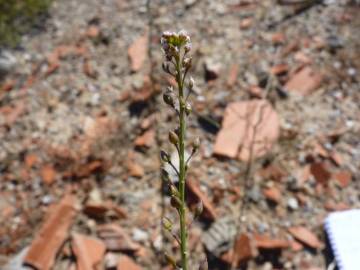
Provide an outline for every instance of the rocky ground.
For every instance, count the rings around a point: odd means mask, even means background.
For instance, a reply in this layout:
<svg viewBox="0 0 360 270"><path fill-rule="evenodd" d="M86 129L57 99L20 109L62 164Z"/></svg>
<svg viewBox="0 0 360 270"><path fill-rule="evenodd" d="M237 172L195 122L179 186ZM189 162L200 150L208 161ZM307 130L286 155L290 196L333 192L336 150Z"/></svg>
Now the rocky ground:
<svg viewBox="0 0 360 270"><path fill-rule="evenodd" d="M189 238L192 270L207 255L210 269L227 269L232 262L240 269L325 269L332 262L323 227L324 218L331 212L360 207L359 177L360 157L360 93L359 76L360 62L359 45L360 7L356 1L238 1L189 0L185 1L65 0L54 2L42 26L22 38L19 48L11 52L16 58L15 67L0 83L0 269L102 269L171 269L163 257L165 251L179 259L176 241L161 229L162 216L167 216L176 223L177 218L163 189L159 175L161 164L158 153L162 149L173 151L167 141L167 130L175 127L176 118L162 102L161 92L168 83L174 83L160 70L163 58L158 39L164 30L186 29L191 36L193 44L193 62L192 74L197 83L192 99L194 111L189 121L188 139L201 138L200 153L192 161L188 179L189 208L201 198L205 207L202 217L191 225Z"/></svg>

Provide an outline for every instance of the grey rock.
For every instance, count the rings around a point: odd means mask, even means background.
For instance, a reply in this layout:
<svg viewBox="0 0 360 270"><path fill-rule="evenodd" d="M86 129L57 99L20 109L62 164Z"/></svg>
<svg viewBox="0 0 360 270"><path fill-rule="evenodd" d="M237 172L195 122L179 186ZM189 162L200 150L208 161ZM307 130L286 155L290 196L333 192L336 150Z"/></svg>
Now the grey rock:
<svg viewBox="0 0 360 270"><path fill-rule="evenodd" d="M4 76L11 71L14 67L16 63L16 59L10 52L3 50L0 49L0 77Z"/></svg>
<svg viewBox="0 0 360 270"><path fill-rule="evenodd" d="M220 63L218 62L216 62L212 59L206 59L205 62L204 66L205 70L205 79L208 80L213 80L218 78L220 74L221 68L222 67Z"/></svg>
<svg viewBox="0 0 360 270"><path fill-rule="evenodd" d="M252 187L247 195L250 200L255 203L259 202L262 197L262 195L259 187L257 186L253 186L255 187Z"/></svg>
<svg viewBox="0 0 360 270"><path fill-rule="evenodd" d="M287 204L288 208L292 210L297 210L299 208L299 204L296 198L292 197L288 199Z"/></svg>
<svg viewBox="0 0 360 270"><path fill-rule="evenodd" d="M26 247L19 252L19 253L9 260L9 262L2 268L0 269L5 270L31 270L32 268L27 266L23 266L23 262L24 258L26 255L29 248L30 247Z"/></svg>
<svg viewBox="0 0 360 270"><path fill-rule="evenodd" d="M208 251L209 251L215 255L218 256L223 252L230 248L232 239L236 236L236 227L235 222L232 218L228 217L223 217L225 218L220 219L214 223L212 225L203 235L202 241Z"/></svg>

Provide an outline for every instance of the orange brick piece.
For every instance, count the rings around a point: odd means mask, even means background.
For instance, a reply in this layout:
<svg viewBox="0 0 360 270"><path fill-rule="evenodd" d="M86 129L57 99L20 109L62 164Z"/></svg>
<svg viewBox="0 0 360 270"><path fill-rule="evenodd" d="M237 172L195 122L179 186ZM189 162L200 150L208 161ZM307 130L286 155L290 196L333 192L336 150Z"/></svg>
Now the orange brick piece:
<svg viewBox="0 0 360 270"><path fill-rule="evenodd" d="M129 257L124 255L119 259L117 267L117 270L142 270L142 268L138 265Z"/></svg>
<svg viewBox="0 0 360 270"><path fill-rule="evenodd" d="M84 235L78 234L74 234L72 238L72 247L77 260L77 270L97 269L96 267L101 263L105 253L106 249L105 244L101 240L91 237Z"/></svg>
<svg viewBox="0 0 360 270"><path fill-rule="evenodd" d="M36 268L36 269L47 270L51 269L54 263L57 253L65 241L68 237L69 230L73 222L73 220L76 214L76 209L73 207L76 203L76 197L69 195L67 195L56 205L50 209L43 225L33 241L23 262Z"/></svg>

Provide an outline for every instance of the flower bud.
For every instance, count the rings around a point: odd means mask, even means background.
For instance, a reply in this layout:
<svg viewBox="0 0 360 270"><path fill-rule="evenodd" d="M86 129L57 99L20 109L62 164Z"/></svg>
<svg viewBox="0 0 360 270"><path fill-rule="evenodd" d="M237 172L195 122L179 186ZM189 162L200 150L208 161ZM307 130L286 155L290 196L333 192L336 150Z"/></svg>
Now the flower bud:
<svg viewBox="0 0 360 270"><path fill-rule="evenodd" d="M201 139L197 138L193 141L192 146L193 147L192 152L194 153L199 149L200 145L200 140Z"/></svg>
<svg viewBox="0 0 360 270"><path fill-rule="evenodd" d="M170 158L169 154L162 150L160 152L160 157L162 161L166 163L170 162Z"/></svg>
<svg viewBox="0 0 360 270"><path fill-rule="evenodd" d="M173 145L177 145L179 141L178 135L173 131L170 131L168 136L169 140Z"/></svg>
<svg viewBox="0 0 360 270"><path fill-rule="evenodd" d="M185 53L191 52L190 51L192 47L191 43L189 41L184 47Z"/></svg>
<svg viewBox="0 0 360 270"><path fill-rule="evenodd" d="M185 107L185 111L186 115L189 115L192 111L191 105L188 103L186 103Z"/></svg>
<svg viewBox="0 0 360 270"><path fill-rule="evenodd" d="M165 230L170 231L172 230L172 225L173 225L170 219L166 217L165 216L162 220L162 224Z"/></svg>
<svg viewBox="0 0 360 270"><path fill-rule="evenodd" d="M175 105L174 99L173 98L171 92L167 90L163 95L163 99L166 104L172 107L176 106Z"/></svg>
<svg viewBox="0 0 360 270"><path fill-rule="evenodd" d="M192 63L192 58L190 57L186 57L185 59L184 57L183 63L183 67L184 65L185 69L189 69L191 67Z"/></svg>
<svg viewBox="0 0 360 270"><path fill-rule="evenodd" d="M182 205L182 204L179 198L178 197L173 195L172 197L171 195L171 199L170 202L171 206L175 208L176 209L180 209Z"/></svg>

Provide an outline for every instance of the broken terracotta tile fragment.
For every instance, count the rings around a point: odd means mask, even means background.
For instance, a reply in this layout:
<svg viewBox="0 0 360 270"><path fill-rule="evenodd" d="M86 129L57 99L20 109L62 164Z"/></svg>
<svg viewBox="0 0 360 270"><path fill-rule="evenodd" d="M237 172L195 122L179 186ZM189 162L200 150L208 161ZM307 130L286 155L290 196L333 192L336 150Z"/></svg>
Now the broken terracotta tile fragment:
<svg viewBox="0 0 360 270"><path fill-rule="evenodd" d="M145 173L144 168L139 164L133 161L128 161L127 164L127 168L129 172L129 175L134 177L139 178L143 177Z"/></svg>
<svg viewBox="0 0 360 270"><path fill-rule="evenodd" d="M216 138L215 144L213 150L214 154L231 158L237 157L241 160L246 161L252 158L256 158L261 156L268 152L279 137L279 118L277 114L273 109L270 103L264 100L251 100L249 101L235 102L228 105L225 111L222 127Z"/></svg>
<svg viewBox="0 0 360 270"><path fill-rule="evenodd" d="M317 236L310 231L306 228L301 226L295 226L297 227L292 227L288 229L291 235L293 235L296 239L309 246L315 249L322 248L323 245L317 237Z"/></svg>
<svg viewBox="0 0 360 270"><path fill-rule="evenodd" d="M243 29L248 29L253 23L253 19L249 17L250 18L245 18L240 21L240 28Z"/></svg>
<svg viewBox="0 0 360 270"><path fill-rule="evenodd" d="M281 239L273 238L267 235L257 234L254 235L255 245L256 247L262 249L281 249L288 248L289 246L289 242L285 240Z"/></svg>
<svg viewBox="0 0 360 270"><path fill-rule="evenodd" d="M270 187L263 190L263 193L266 198L267 199L275 203L279 203L281 201L281 197L282 197L281 193L279 189L275 187Z"/></svg>
<svg viewBox="0 0 360 270"><path fill-rule="evenodd" d="M237 239L235 243L234 250L232 258L232 262L237 266L239 266L243 263L257 256L257 251L253 241L252 240L248 234L242 233Z"/></svg>
<svg viewBox="0 0 360 270"><path fill-rule="evenodd" d="M128 55L130 60L131 66L131 72L135 72L139 71L142 67L145 60L147 56L148 40L147 30L145 33L134 41L128 49Z"/></svg>
<svg viewBox="0 0 360 270"><path fill-rule="evenodd" d="M261 169L259 173L265 180L274 180L278 182L281 182L283 178L287 175L286 171L281 167L278 165L275 164L271 164Z"/></svg>
<svg viewBox="0 0 360 270"><path fill-rule="evenodd" d="M333 177L339 184L342 188L343 188L347 187L350 183L352 179L352 174L348 171L342 170L344 171L340 171L334 174Z"/></svg>
<svg viewBox="0 0 360 270"><path fill-rule="evenodd" d="M44 183L49 185L50 184L54 182L56 175L56 173L52 165L44 165L41 169L41 176Z"/></svg>
<svg viewBox="0 0 360 270"><path fill-rule="evenodd" d="M341 202L337 203L332 200L329 200L325 202L324 207L326 210L331 211L342 211L350 209L350 206L347 204L343 202Z"/></svg>
<svg viewBox="0 0 360 270"><path fill-rule="evenodd" d="M74 253L76 257L77 270L85 270L96 269L101 263L105 253L105 246L103 242L96 238L76 233L72 234L72 248Z"/></svg>
<svg viewBox="0 0 360 270"><path fill-rule="evenodd" d="M100 32L100 30L98 26L96 25L90 25L86 31L86 36L90 38L97 38L99 36Z"/></svg>
<svg viewBox="0 0 360 270"><path fill-rule="evenodd" d="M293 241L291 241L290 244L291 249L296 252L300 251L304 248L302 244L299 242L295 240Z"/></svg>
<svg viewBox="0 0 360 270"><path fill-rule="evenodd" d="M208 219L214 221L217 217L216 210L213 205L208 196L203 193L200 189L197 183L192 179L188 179L186 182L187 191L189 195L187 199L189 204L196 204L200 201L202 201L203 205L203 211L201 215L202 216Z"/></svg>
<svg viewBox="0 0 360 270"><path fill-rule="evenodd" d="M311 64L312 60L311 59L308 55L301 51L299 51L294 54L294 60L303 64Z"/></svg>
<svg viewBox="0 0 360 270"><path fill-rule="evenodd" d="M326 185L330 179L331 178L331 174L328 169L325 163L321 162L317 162L310 165L310 171L319 184Z"/></svg>
<svg viewBox="0 0 360 270"><path fill-rule="evenodd" d="M285 36L284 34L280 32L276 32L271 35L271 40L274 45L277 45L285 43Z"/></svg>
<svg viewBox="0 0 360 270"><path fill-rule="evenodd" d="M61 247L68 237L68 232L73 222L76 212L75 206L77 202L75 197L71 195L66 195L59 203L51 208L50 209L44 223L34 239L24 260L25 263L38 269L47 270L51 269L55 261L56 256Z"/></svg>
<svg viewBox="0 0 360 270"><path fill-rule="evenodd" d="M271 74L276 75L280 75L284 74L288 72L289 68L287 64L278 64L276 65L272 67L271 66L270 72Z"/></svg>
<svg viewBox="0 0 360 270"><path fill-rule="evenodd" d="M105 217L106 213L109 211L110 207L110 205L104 202L93 202L89 201L84 205L83 212L90 217L97 219L101 219Z"/></svg>
<svg viewBox="0 0 360 270"><path fill-rule="evenodd" d="M248 90L251 97L259 98L263 98L265 94L264 89L263 89L260 87L256 85L251 85L253 86L250 86Z"/></svg>
<svg viewBox="0 0 360 270"><path fill-rule="evenodd" d="M151 129L136 138L135 143L134 141L135 146L140 147L151 147L155 142L155 130Z"/></svg>
<svg viewBox="0 0 360 270"><path fill-rule="evenodd" d="M314 92L321 85L322 79L322 75L315 71L310 67L306 66L298 72L291 77L288 82L284 86L286 90L300 94L305 96L310 94Z"/></svg>
<svg viewBox="0 0 360 270"><path fill-rule="evenodd" d="M343 161L343 157L338 152L334 151L333 150L330 154L330 159L335 165L340 166L344 163Z"/></svg>
<svg viewBox="0 0 360 270"><path fill-rule="evenodd" d="M125 255L121 256L118 262L117 266L117 270L140 270L143 268L139 266L139 265L134 262L134 260L129 257Z"/></svg>
<svg viewBox="0 0 360 270"><path fill-rule="evenodd" d="M28 168L32 168L38 161L38 159L37 155L33 154L34 153L30 153L26 155L24 160L25 162L26 167Z"/></svg>

